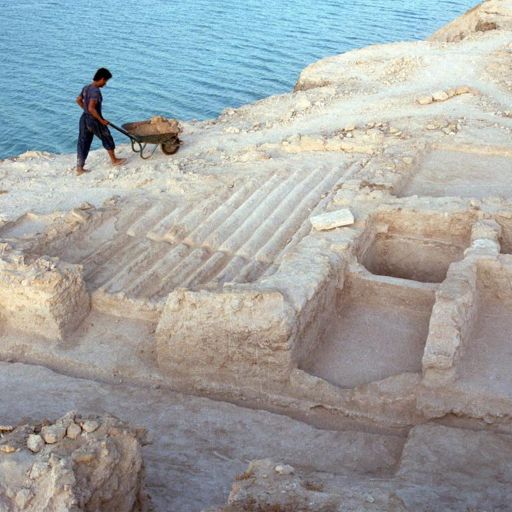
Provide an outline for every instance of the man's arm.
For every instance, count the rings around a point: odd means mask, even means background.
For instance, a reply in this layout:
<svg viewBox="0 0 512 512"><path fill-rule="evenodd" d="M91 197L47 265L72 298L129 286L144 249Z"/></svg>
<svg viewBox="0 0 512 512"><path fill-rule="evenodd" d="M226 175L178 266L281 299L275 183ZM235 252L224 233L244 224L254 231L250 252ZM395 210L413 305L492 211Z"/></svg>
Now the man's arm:
<svg viewBox="0 0 512 512"><path fill-rule="evenodd" d="M106 126L110 123L106 120L102 118L96 110L97 100L93 99L92 98L89 102L88 109L87 109L90 114L102 124Z"/></svg>
<svg viewBox="0 0 512 512"><path fill-rule="evenodd" d="M76 102L80 107L82 110L84 107L83 99L82 95L80 95L76 98Z"/></svg>

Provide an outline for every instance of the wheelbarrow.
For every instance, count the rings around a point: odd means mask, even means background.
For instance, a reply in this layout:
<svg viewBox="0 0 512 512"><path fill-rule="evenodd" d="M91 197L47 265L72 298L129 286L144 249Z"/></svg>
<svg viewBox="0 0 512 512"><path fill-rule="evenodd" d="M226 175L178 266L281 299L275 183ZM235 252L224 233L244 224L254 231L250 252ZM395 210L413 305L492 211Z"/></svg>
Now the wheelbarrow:
<svg viewBox="0 0 512 512"><path fill-rule="evenodd" d="M130 138L132 151L139 154L142 159L149 159L154 153L159 144L163 153L167 155L175 154L179 149L181 142L178 136L181 130L177 121L169 121L163 118L155 118L148 121L135 122L123 124L121 127L109 122L109 126L122 133ZM155 144L153 151L149 154L144 154L147 144Z"/></svg>

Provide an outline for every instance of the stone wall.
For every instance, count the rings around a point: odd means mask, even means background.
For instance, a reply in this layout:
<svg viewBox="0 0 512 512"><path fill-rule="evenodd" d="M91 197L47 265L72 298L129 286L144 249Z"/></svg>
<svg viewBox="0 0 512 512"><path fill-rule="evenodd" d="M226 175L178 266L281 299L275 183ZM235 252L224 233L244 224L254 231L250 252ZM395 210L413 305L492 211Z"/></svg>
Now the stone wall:
<svg viewBox="0 0 512 512"><path fill-rule="evenodd" d="M10 249L6 243L0 249L0 326L3 322L13 328L50 339L63 339L66 334L72 332L88 314L90 310L90 299L83 280L80 267L64 263L57 258L43 257L31 257Z"/></svg>

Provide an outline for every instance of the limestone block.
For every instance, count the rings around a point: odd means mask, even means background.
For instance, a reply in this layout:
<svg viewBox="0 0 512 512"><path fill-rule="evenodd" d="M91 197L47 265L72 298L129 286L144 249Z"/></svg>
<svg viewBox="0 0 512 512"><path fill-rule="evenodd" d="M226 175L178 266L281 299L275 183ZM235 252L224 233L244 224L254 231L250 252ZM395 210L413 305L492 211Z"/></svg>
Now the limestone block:
<svg viewBox="0 0 512 512"><path fill-rule="evenodd" d="M320 231L327 230L350 225L354 224L354 217L351 211L347 208L338 210L314 216L310 218L311 223L315 229Z"/></svg>
<svg viewBox="0 0 512 512"><path fill-rule="evenodd" d="M460 95L467 94L471 93L472 91L471 87L467 86L460 86L455 89L456 95Z"/></svg>
<svg viewBox="0 0 512 512"><path fill-rule="evenodd" d="M293 332L295 313L282 294L275 290L261 291L237 290L218 292L202 291L196 292L183 289L178 289L169 295L156 331L158 364L164 372L192 378L207 376L215 381L247 382L274 379L278 380L287 379L291 364L290 345Z"/></svg>
<svg viewBox="0 0 512 512"><path fill-rule="evenodd" d="M446 92L441 90L442 91L437 91L432 94L432 96L435 102L436 101L441 102L446 100L450 97L449 96Z"/></svg>
<svg viewBox="0 0 512 512"><path fill-rule="evenodd" d="M67 428L66 435L71 439L76 439L81 433L81 427L75 423L71 423Z"/></svg>
<svg viewBox="0 0 512 512"><path fill-rule="evenodd" d="M57 425L44 426L41 431L41 435L44 440L47 444L54 444L63 439L65 435L66 431L65 427Z"/></svg>
<svg viewBox="0 0 512 512"><path fill-rule="evenodd" d="M142 459L140 431L110 416L93 419L101 426L94 432L74 440L69 438L59 439L54 443L45 445L41 437L34 433L38 427L34 425L22 425L7 435L7 442L16 449L11 453L0 453L0 509L15 512L45 512L108 510L120 512L144 512L148 510L148 502L144 489L144 467ZM53 425L59 425L59 419Z"/></svg>
<svg viewBox="0 0 512 512"><path fill-rule="evenodd" d="M99 428L99 424L97 421L93 420L85 420L81 425L84 431L88 433L89 433L93 432Z"/></svg>
<svg viewBox="0 0 512 512"><path fill-rule="evenodd" d="M44 447L45 443L43 439L40 435L36 434L30 434L27 440L27 446L32 452L36 453L38 452Z"/></svg>
<svg viewBox="0 0 512 512"><path fill-rule="evenodd" d="M417 99L417 103L421 105L425 105L430 104L433 102L433 97L430 95L426 96L422 96L418 98Z"/></svg>
<svg viewBox="0 0 512 512"><path fill-rule="evenodd" d="M283 149L289 153L313 152L320 151L325 151L325 141L322 136L301 135L297 135L299 136L292 137L286 140L286 144L283 145Z"/></svg>
<svg viewBox="0 0 512 512"><path fill-rule="evenodd" d="M6 250L0 259L0 314L11 327L43 336L49 339L61 339L68 333L73 331L88 314L90 310L90 299L82 275L81 267L65 263L55 258L41 257L33 261L16 251Z"/></svg>

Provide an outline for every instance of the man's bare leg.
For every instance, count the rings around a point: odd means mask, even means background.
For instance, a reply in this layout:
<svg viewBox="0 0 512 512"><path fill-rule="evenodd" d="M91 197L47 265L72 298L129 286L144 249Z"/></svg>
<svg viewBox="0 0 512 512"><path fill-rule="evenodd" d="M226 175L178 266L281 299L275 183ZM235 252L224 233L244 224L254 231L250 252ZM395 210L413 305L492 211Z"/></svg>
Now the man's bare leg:
<svg viewBox="0 0 512 512"><path fill-rule="evenodd" d="M115 150L108 150L108 153L111 159L111 161L112 165L117 166L124 164L127 160L126 158L117 158L115 154Z"/></svg>

